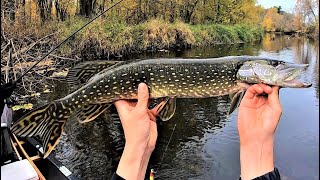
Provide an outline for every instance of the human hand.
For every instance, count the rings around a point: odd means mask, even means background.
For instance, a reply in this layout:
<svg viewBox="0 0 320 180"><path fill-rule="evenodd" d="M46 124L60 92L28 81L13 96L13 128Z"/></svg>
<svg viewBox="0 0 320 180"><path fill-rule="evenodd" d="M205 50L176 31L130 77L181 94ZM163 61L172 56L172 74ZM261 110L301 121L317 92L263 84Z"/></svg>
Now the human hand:
<svg viewBox="0 0 320 180"><path fill-rule="evenodd" d="M247 89L247 91L239 106L238 123L238 128L241 145L245 145L249 143L256 142L262 142L272 139L274 134L282 113L282 108L279 99L278 90L279 92L279 87L277 86L270 87L270 86L263 84L255 84ZM268 96L260 95L265 92Z"/></svg>
<svg viewBox="0 0 320 180"><path fill-rule="evenodd" d="M264 84L255 84L248 88L246 93L239 107L238 120L238 130L240 141L240 151L241 173L241 179L252 179L274 170L273 153L274 134L281 117L282 109L279 99L279 87L275 86L271 87ZM262 95L264 92L267 96Z"/></svg>
<svg viewBox="0 0 320 180"><path fill-rule="evenodd" d="M145 174L147 165L152 152L154 150L157 138L157 126L156 121L157 111L159 105L151 110L148 109L149 93L146 84L140 82L138 89L138 102L136 103L123 100L116 101L115 103L124 131L126 141L124 150L116 173L125 179L143 179Z"/></svg>

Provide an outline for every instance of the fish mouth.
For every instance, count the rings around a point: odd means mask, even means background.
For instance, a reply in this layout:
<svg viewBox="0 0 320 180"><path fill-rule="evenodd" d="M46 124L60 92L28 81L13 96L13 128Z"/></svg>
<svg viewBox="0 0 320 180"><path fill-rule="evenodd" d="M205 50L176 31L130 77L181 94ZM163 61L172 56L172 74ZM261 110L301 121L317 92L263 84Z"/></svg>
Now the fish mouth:
<svg viewBox="0 0 320 180"><path fill-rule="evenodd" d="M279 75L278 77L281 82L282 86L285 87L303 88L307 88L312 86L312 84L307 82L303 82L300 78L301 74L309 67L309 64L290 64L286 63L278 66L276 68L279 73Z"/></svg>

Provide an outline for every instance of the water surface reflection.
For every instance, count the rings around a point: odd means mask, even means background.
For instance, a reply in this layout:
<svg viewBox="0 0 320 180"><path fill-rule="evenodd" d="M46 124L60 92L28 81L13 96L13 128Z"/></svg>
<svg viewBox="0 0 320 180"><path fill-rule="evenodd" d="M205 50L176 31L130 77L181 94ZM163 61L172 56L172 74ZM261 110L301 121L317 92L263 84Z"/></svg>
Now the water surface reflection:
<svg viewBox="0 0 320 180"><path fill-rule="evenodd" d="M281 89L280 96L284 111L277 131L275 145L275 162L284 179L319 179L319 127L319 74L319 42L301 38L282 36L273 36L267 35L262 42L253 44L221 45L193 49L185 51L155 53L151 57L170 57L203 58L216 57L232 55L254 55L271 57L293 62L310 64L308 71L302 78L312 82L313 86L308 89ZM240 173L239 160L239 146L236 122L237 111L227 118L227 114L229 103L229 98L225 96L216 98L200 99L178 99L177 104L177 112L171 121L158 123L159 138L156 149L151 158L149 167L157 169L156 178L164 179L237 179ZM124 145L122 128L113 106L109 111L93 122L85 124L80 124L74 120L67 121L66 130L56 151L56 156L72 171L81 179L109 179L116 168ZM168 148L163 159L163 154L175 124L177 124ZM135 58L150 58L151 55L142 55ZM62 97L63 93L55 95Z"/></svg>

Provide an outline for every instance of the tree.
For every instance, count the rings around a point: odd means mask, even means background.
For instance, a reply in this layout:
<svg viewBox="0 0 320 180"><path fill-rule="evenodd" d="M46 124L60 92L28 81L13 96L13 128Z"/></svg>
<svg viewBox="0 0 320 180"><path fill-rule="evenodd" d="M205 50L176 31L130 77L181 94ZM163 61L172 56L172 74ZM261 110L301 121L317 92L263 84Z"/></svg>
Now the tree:
<svg viewBox="0 0 320 180"><path fill-rule="evenodd" d="M71 15L69 14L73 12L71 11L75 11L75 5L71 0L71 2L68 0L55 0L54 3L55 8L56 12L55 11L56 15L56 18L61 21L67 20L65 19Z"/></svg>
<svg viewBox="0 0 320 180"><path fill-rule="evenodd" d="M268 8L266 15L265 15L263 20L262 25L266 31L276 31L276 22L279 18L279 17L277 12L279 11L275 8L270 8L269 10Z"/></svg>
<svg viewBox="0 0 320 180"><path fill-rule="evenodd" d="M296 4L294 9L296 14L301 14L301 15L303 18L304 23L314 22L319 21L319 14L318 10L319 6L319 0L297 0Z"/></svg>
<svg viewBox="0 0 320 180"><path fill-rule="evenodd" d="M279 14L283 14L284 11L282 11L282 7L280 6L275 6L273 7L277 9L277 13Z"/></svg>
<svg viewBox="0 0 320 180"><path fill-rule="evenodd" d="M95 2L96 4L96 0L81 0L79 1L80 5L80 10L79 14L83 16L89 17L92 16L92 15L94 11L93 7L94 7Z"/></svg>
<svg viewBox="0 0 320 180"><path fill-rule="evenodd" d="M38 6L40 14L41 21L44 22L51 19L52 7L53 3L52 0L37 0L38 4Z"/></svg>
<svg viewBox="0 0 320 180"><path fill-rule="evenodd" d="M198 5L199 0L187 0L189 1L185 1L183 2L185 3L181 4L180 11L180 16L184 22L189 23L190 23L191 19L191 18L193 15L196 9L197 3Z"/></svg>
<svg viewBox="0 0 320 180"><path fill-rule="evenodd" d="M15 10L16 12L15 0L6 0L2 2L1 0L1 6L3 10L2 10L4 18L5 17L10 17L8 18L12 21L10 22L14 22L15 20Z"/></svg>
<svg viewBox="0 0 320 180"><path fill-rule="evenodd" d="M296 28L298 28L302 29L305 31L310 31L306 33L313 33L315 37L319 35L319 0L297 0L295 7L295 12L296 16L295 21ZM301 27L301 23L305 27L301 28Z"/></svg>

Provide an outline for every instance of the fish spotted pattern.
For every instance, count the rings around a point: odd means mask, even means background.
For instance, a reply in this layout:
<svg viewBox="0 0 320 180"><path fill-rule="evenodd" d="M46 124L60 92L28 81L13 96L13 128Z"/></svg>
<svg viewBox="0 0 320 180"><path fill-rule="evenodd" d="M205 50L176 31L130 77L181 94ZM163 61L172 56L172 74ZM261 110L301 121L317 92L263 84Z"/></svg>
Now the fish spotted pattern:
<svg viewBox="0 0 320 180"><path fill-rule="evenodd" d="M271 85L278 85L284 87L307 87L311 86L300 82L294 79L306 66L301 66L294 65L292 69L290 64L283 61L259 57L249 56L236 56L231 57L204 59L151 59L126 62L108 63L107 66L102 63L91 62L92 66L87 61L85 66L81 64L73 70L67 78L69 83L76 85L81 85L81 82L86 82L85 86L75 88L75 91L63 98L52 102L33 111L23 117L13 125L12 132L21 137L34 136L42 141L46 158L52 150L56 146L63 131L64 125L67 120L72 114L76 114L77 119L82 123L92 121L103 112L115 101L121 99L137 99L137 91L139 83L143 82L147 84L150 92L150 99L167 98L166 104L159 106L159 115L162 120L169 120L175 112L176 98L203 98L227 95L231 95L232 99L230 114L238 105L245 91L245 87L241 86L241 82L252 83L267 83ZM251 72L246 74L247 70Z"/></svg>

